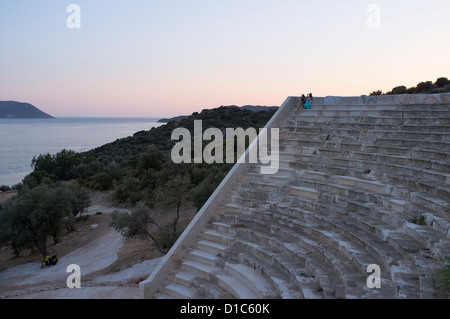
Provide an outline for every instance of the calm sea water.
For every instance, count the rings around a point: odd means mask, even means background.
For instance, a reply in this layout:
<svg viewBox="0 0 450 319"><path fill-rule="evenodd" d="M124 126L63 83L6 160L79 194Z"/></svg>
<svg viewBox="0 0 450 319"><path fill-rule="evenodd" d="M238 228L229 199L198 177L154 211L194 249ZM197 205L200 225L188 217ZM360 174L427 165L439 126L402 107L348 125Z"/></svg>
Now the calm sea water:
<svg viewBox="0 0 450 319"><path fill-rule="evenodd" d="M0 185L14 185L18 183L28 174L32 171L31 164L33 157L48 153L54 154L64 149L78 151L87 151L124 137L131 136L138 131L147 130L162 125L154 118L59 118L55 119L0 119Z"/></svg>

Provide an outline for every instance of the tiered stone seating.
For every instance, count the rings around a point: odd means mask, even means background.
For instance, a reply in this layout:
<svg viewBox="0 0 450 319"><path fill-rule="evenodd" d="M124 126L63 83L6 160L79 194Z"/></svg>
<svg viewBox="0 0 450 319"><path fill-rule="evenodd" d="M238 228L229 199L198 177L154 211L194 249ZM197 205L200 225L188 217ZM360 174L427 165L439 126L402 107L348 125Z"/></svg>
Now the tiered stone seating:
<svg viewBox="0 0 450 319"><path fill-rule="evenodd" d="M446 298L436 288L436 272L444 266L443 258L450 255L450 104L422 105L382 104L378 105L314 104L312 110L303 110L293 107L280 126L280 169L276 175L260 175L260 164L254 164L240 177L236 187L229 192L206 227L200 232L154 296L158 298ZM369 289L366 283L368 276L367 267L373 264L379 265L381 270L381 288Z"/></svg>

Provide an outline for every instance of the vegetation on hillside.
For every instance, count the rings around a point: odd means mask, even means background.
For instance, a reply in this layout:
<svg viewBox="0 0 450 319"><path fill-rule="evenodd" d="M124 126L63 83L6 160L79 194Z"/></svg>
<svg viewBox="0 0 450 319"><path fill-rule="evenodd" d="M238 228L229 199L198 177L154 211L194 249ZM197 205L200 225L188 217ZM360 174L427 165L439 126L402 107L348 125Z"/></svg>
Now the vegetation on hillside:
<svg viewBox="0 0 450 319"><path fill-rule="evenodd" d="M61 234L65 231L69 232L74 231L75 216L82 214L84 210L89 206L90 202L89 196L79 185L71 183L55 183L47 184L45 181L34 188L24 187L17 198L7 202L0 212L0 246L10 244L17 258L23 249L34 248L38 249L43 258L47 255L47 242L48 236L52 238L55 244L59 243Z"/></svg>
<svg viewBox="0 0 450 319"><path fill-rule="evenodd" d="M405 86L398 86L392 89L391 91L384 93L380 90L374 91L369 95L381 95L404 94L424 94L443 93L450 92L450 80L444 77L442 77L437 79L434 83L431 81L427 81L418 83L415 87L408 88Z"/></svg>
<svg viewBox="0 0 450 319"><path fill-rule="evenodd" d="M229 107L221 107L196 113L180 121L172 121L162 126L146 131L140 131L129 137L123 138L87 152L78 153L71 150L63 150L56 154L42 154L32 160L33 172L25 177L22 182L13 188L20 190L18 198L7 203L0 211L0 245L8 243L17 248L17 255L21 248L34 246L45 255L47 235L58 241L62 230L73 230L72 217L76 210L80 213L86 207L86 202L76 196L85 197L79 189L91 189L111 192L118 201L134 206L131 214L115 212L112 217L112 225L127 238L136 237L151 239L162 253L169 250L181 232L178 223L181 207L194 207L200 209L223 179L231 168L233 164L174 164L171 158L171 151L176 142L171 140L172 131L177 128L186 128L194 135L194 120L202 120L203 131L212 127L221 129L225 135L225 128L263 128L276 110L256 112ZM169 224L162 224L152 217L153 207L174 214ZM74 187L78 187L67 192L66 187ZM14 237L24 233L26 238Z"/></svg>

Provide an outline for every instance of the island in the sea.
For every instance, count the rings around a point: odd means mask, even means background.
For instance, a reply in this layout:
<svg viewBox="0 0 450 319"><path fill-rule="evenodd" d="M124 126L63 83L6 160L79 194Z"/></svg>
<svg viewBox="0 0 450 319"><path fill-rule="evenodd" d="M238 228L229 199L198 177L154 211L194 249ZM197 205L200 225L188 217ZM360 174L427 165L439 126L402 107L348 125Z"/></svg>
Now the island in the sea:
<svg viewBox="0 0 450 319"><path fill-rule="evenodd" d="M14 101L0 101L0 118L7 119L53 119L54 117L40 110L36 107L31 104Z"/></svg>

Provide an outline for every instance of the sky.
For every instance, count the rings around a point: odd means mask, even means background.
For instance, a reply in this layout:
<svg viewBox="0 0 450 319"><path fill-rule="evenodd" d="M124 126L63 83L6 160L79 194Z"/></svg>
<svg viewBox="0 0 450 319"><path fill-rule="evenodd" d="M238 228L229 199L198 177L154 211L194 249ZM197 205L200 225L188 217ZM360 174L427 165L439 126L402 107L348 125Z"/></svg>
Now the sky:
<svg viewBox="0 0 450 319"><path fill-rule="evenodd" d="M440 77L450 77L450 1L444 0L334 1L314 0L129 0L125 1L85 0L0 0L0 99L27 102L56 117L76 116L89 117L161 117L183 115L223 105L255 105L280 106L287 97L311 92L315 96L359 96L379 89L385 92L400 84L410 87L424 81L434 81ZM77 4L80 11L67 11L70 4Z"/></svg>

